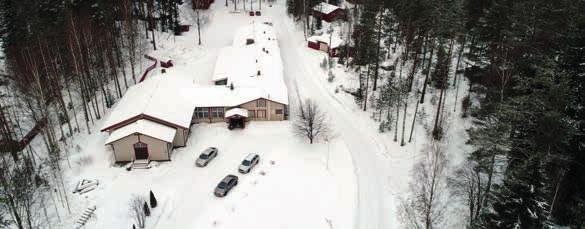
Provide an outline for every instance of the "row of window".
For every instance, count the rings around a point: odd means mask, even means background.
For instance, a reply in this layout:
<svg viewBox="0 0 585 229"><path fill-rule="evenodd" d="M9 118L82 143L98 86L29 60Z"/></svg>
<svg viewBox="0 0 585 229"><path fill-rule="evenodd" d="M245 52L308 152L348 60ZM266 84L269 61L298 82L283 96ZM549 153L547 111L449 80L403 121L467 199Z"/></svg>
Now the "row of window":
<svg viewBox="0 0 585 229"><path fill-rule="evenodd" d="M202 108L197 108L195 109L195 113L196 117L200 119L203 118L209 118L209 108L201 107ZM211 110L211 118L223 118L224 116L224 108L222 107L212 107Z"/></svg>

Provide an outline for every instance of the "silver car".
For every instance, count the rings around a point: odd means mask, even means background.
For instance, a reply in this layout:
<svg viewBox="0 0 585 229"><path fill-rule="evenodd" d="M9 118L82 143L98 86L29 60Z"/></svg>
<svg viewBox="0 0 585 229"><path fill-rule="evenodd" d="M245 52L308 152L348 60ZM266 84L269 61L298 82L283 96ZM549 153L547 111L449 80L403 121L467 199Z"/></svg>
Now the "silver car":
<svg viewBox="0 0 585 229"><path fill-rule="evenodd" d="M259 155L252 153L251 153L243 160L238 169L239 172L243 174L249 173L253 167L254 167L258 164L260 159Z"/></svg>
<svg viewBox="0 0 585 229"><path fill-rule="evenodd" d="M203 151L197 159L195 164L199 167L204 167L212 160L218 155L218 149L214 147L209 147Z"/></svg>

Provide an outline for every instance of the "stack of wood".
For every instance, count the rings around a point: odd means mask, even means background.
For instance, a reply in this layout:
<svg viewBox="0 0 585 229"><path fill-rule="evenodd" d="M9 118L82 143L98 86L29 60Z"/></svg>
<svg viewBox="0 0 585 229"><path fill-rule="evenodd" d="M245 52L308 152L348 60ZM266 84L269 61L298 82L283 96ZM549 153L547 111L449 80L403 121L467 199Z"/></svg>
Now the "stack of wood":
<svg viewBox="0 0 585 229"><path fill-rule="evenodd" d="M79 181L73 191L73 193L83 194L93 190L99 185L99 181L97 180L93 180L81 179L83 180Z"/></svg>
<svg viewBox="0 0 585 229"><path fill-rule="evenodd" d="M77 221L75 222L74 227L76 229L82 228L87 222L91 217L97 208L95 205L90 207L89 207L83 211L81 215Z"/></svg>

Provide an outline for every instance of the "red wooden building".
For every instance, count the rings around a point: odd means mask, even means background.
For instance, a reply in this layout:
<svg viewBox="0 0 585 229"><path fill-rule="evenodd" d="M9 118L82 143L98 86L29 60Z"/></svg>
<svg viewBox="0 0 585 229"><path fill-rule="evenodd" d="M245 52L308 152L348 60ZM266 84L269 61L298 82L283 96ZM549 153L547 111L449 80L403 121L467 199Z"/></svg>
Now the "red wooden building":
<svg viewBox="0 0 585 229"><path fill-rule="evenodd" d="M340 49L344 43L345 42L335 35L331 36L325 34L318 36L314 36L307 38L307 42L308 47L316 50L320 50L327 53L331 57L338 57L340 53L339 47Z"/></svg>
<svg viewBox="0 0 585 229"><path fill-rule="evenodd" d="M192 3L193 9L209 9L210 5L215 1L213 0L192 0Z"/></svg>
<svg viewBox="0 0 585 229"><path fill-rule="evenodd" d="M343 9L339 8L339 7L325 2L321 2L313 8L313 15L316 17L320 18L325 21L330 22L334 21L338 18L344 13Z"/></svg>

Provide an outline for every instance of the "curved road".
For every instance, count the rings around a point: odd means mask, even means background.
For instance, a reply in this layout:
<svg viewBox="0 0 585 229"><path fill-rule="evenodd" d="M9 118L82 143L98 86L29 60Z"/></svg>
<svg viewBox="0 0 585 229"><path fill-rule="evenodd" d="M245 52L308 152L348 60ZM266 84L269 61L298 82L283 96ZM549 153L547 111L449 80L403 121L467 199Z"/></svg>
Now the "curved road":
<svg viewBox="0 0 585 229"><path fill-rule="evenodd" d="M317 102L327 114L334 132L343 140L352 154L357 182L357 206L353 228L360 229L381 229L396 228L395 217L392 213L395 207L392 201L392 197L389 192L384 192L385 182L384 177L388 176L387 171L388 164L383 162L388 159L381 156L385 150L378 141L378 137L354 122L355 113L351 113L350 109L338 101L332 91L326 89L320 79L327 77L317 64L308 64L304 61L305 41L298 33L294 33L294 28L290 21L285 15L284 7L275 4L275 10L267 12L272 18L278 33L280 47L284 65L285 78L289 91L291 110L295 109L298 105L297 92L301 94L301 98L310 98Z"/></svg>

